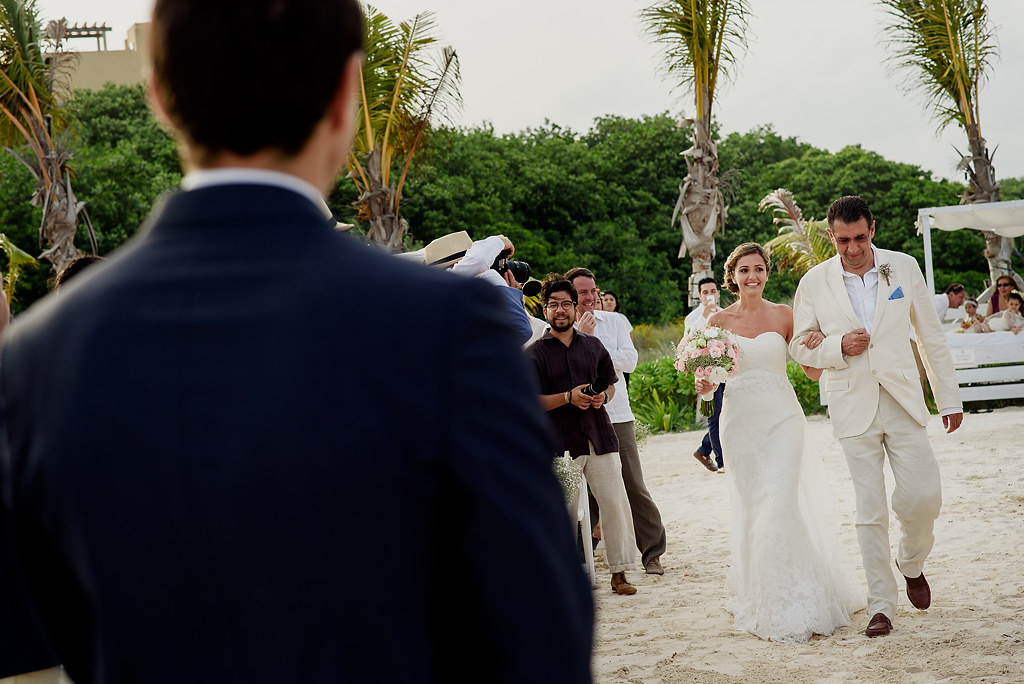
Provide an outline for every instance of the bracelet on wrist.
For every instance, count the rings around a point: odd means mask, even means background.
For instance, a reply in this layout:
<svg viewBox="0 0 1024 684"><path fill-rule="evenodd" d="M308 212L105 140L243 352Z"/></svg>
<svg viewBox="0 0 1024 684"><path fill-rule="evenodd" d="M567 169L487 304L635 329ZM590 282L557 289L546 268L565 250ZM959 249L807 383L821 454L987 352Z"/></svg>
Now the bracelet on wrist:
<svg viewBox="0 0 1024 684"><path fill-rule="evenodd" d="M564 394L565 404L569 404L571 400L571 392L567 390Z"/></svg>

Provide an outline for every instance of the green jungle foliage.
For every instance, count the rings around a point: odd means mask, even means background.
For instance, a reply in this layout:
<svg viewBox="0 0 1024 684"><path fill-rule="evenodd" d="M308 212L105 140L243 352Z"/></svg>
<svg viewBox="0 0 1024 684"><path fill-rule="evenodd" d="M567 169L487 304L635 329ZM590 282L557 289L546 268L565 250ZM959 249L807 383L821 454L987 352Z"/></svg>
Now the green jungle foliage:
<svg viewBox="0 0 1024 684"><path fill-rule="evenodd" d="M677 371L674 366L674 356L667 356L645 363L639 364L630 376L629 395L632 409L636 421L648 425L652 433L685 431L699 429L696 418L696 396L692 374ZM790 360L787 364L787 373L805 415L824 414L827 410L820 403L819 384L806 376L800 366Z"/></svg>
<svg viewBox="0 0 1024 684"><path fill-rule="evenodd" d="M411 226L410 248L416 248L441 235L464 229L476 238L502 233L514 240L517 258L530 262L537 277L583 264L596 272L599 286L619 292L621 309L643 335L641 324L670 323L684 315L689 261L676 259L680 237L669 221L686 165L678 154L690 146L689 133L666 114L633 119L602 117L583 135L550 123L512 135L496 135L490 127L433 131L406 184L402 209ZM759 200L779 186L791 190L807 218L822 217L830 201L841 194L858 193L867 197L877 217L876 245L909 252L923 261L923 246L913 227L918 207L957 203L962 184L933 178L916 166L891 162L856 145L832 153L775 133L769 126L746 133L726 135L719 144L722 171L735 170L727 227L717 238L716 272L733 247L743 241L765 242L775 235L770 216L756 211ZM181 172L173 141L151 115L141 86L108 86L100 91L78 91L70 106L77 122L74 168L76 193L86 204L97 233L100 254L107 254L136 233L157 197L179 184ZM39 209L28 204L33 185L30 176L7 154L0 155L0 231L29 253L38 254ZM973 293L980 291L987 275L981 235L973 231L933 232L937 287L959 280ZM45 264L24 273L13 310L18 313L45 293L51 273ZM355 187L342 176L327 201L340 221L353 222ZM789 274L773 274L765 293L770 300L790 302L797 279ZM1002 180L1005 198L1021 194L1022 179ZM668 334L656 355L670 353L676 333Z"/></svg>

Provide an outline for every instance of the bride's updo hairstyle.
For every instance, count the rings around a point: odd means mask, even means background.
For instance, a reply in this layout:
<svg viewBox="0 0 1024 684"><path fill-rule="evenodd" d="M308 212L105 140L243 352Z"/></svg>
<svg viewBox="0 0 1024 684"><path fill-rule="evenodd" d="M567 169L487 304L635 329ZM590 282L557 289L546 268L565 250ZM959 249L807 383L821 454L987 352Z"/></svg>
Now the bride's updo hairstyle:
<svg viewBox="0 0 1024 684"><path fill-rule="evenodd" d="M737 263L742 257L753 254L761 255L766 267L766 271L770 272L771 268L771 262L767 251L761 244L750 242L739 244L732 252L727 259L725 266L724 285L729 292L735 294L739 294L739 288L735 281L734 275Z"/></svg>

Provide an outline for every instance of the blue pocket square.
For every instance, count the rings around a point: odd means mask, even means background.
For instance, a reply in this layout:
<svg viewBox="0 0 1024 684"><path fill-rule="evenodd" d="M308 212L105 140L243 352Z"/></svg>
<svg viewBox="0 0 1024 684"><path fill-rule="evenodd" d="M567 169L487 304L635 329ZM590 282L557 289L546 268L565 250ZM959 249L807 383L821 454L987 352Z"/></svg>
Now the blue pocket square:
<svg viewBox="0 0 1024 684"><path fill-rule="evenodd" d="M904 295L901 287L898 286L890 295L888 298L890 300L894 300L899 299L904 297Z"/></svg>

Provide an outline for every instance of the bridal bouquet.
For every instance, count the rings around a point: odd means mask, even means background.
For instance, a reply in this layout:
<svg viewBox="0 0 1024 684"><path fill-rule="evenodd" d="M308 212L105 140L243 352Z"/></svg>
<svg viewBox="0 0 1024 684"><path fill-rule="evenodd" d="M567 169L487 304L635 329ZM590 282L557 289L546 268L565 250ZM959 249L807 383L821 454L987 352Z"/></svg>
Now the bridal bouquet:
<svg viewBox="0 0 1024 684"><path fill-rule="evenodd" d="M742 353L736 340L725 330L714 326L709 326L703 329L694 329L688 332L677 346L677 359L674 365L677 370L694 373L695 379L707 380L713 383L721 384L736 371L736 363ZM704 416L714 415L713 394L701 394L700 413Z"/></svg>

